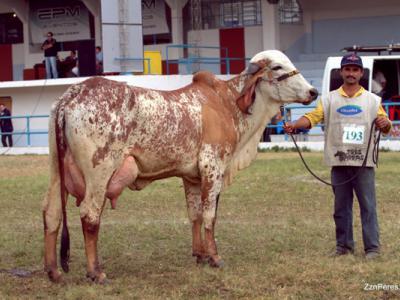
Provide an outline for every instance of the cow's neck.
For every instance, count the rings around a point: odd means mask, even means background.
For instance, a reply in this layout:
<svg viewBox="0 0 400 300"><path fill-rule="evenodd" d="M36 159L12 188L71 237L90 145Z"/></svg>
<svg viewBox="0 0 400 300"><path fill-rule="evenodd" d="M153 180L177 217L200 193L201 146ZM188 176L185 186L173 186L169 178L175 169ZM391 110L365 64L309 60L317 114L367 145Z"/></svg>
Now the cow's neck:
<svg viewBox="0 0 400 300"><path fill-rule="evenodd" d="M274 116L279 112L280 108L280 103L271 99L267 99L262 97L260 90L256 87L256 98L250 110L252 115L245 114L241 112L239 114L239 130L241 137L241 142L247 143L247 141L251 138L259 140L263 131L272 118ZM235 91L237 95L240 95L244 86L245 80L249 77L245 75L240 75L228 81L229 87Z"/></svg>

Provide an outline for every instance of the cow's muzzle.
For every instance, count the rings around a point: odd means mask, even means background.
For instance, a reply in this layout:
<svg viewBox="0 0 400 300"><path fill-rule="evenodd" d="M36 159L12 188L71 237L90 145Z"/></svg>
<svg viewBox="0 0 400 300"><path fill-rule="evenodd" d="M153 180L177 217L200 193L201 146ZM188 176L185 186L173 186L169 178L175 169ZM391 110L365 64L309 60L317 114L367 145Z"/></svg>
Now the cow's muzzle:
<svg viewBox="0 0 400 300"><path fill-rule="evenodd" d="M308 96L307 100L303 101L298 101L298 102L303 104L304 105L308 105L312 103L313 101L317 99L319 94L317 89L313 88L309 90L309 98Z"/></svg>

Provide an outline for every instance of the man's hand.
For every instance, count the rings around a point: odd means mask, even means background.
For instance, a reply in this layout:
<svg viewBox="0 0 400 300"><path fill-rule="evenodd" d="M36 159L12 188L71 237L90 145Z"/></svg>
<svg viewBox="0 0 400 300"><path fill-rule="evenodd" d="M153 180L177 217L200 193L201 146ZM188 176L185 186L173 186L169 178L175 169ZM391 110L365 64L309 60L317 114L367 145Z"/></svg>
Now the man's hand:
<svg viewBox="0 0 400 300"><path fill-rule="evenodd" d="M295 129L294 123L288 122L286 122L283 127L285 133L288 134L293 134L296 128Z"/></svg>
<svg viewBox="0 0 400 300"><path fill-rule="evenodd" d="M387 129L390 125L390 121L385 117L377 117L376 121L375 122L376 127L380 130L383 131L381 130Z"/></svg>

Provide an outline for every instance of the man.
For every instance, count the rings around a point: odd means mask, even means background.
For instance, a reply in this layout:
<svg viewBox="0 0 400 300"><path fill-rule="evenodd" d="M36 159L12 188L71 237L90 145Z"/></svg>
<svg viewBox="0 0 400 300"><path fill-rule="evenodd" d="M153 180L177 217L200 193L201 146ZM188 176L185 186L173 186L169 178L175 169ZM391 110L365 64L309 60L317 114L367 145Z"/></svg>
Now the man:
<svg viewBox="0 0 400 300"><path fill-rule="evenodd" d="M54 78L58 78L57 63L56 59L57 55L57 46L56 41L53 37L53 33L52 32L48 32L47 34L47 38L43 43L41 47L42 50L44 50L45 61L46 73L46 77L47 79Z"/></svg>
<svg viewBox="0 0 400 300"><path fill-rule="evenodd" d="M348 54L341 59L341 76L344 83L339 89L330 92L328 96L319 102L315 110L305 115L295 122L284 125L285 133L291 133L300 128L308 129L324 120L325 128L325 147L324 155L325 163L332 167L331 172L332 183L336 184L346 181L360 171L359 175L349 183L333 187L335 199L334 210L334 217L336 228L336 250L335 255L344 255L354 252L354 246L352 222L353 190L357 196L360 207L364 248L367 260L379 256L380 246L375 194L375 165L372 159L372 147L369 153L366 168L361 168L366 152L371 125L375 118L375 127L384 133L388 133L391 128L391 123L381 105L381 98L365 90L359 83L363 75L363 67L361 58L354 54Z"/></svg>
<svg viewBox="0 0 400 300"><path fill-rule="evenodd" d="M4 104L0 103L0 127L2 134L2 139L1 137L3 147L11 147L13 146L13 142L12 135L13 127L11 118L7 118L3 119L2 117L10 117L11 115L10 111L6 108ZM8 140L8 146L7 143L7 138Z"/></svg>
<svg viewBox="0 0 400 300"><path fill-rule="evenodd" d="M61 63L63 71L65 77L77 77L79 74L77 65L78 61L77 55L75 50L71 50L70 53L70 55L65 58L65 60Z"/></svg>
<svg viewBox="0 0 400 300"><path fill-rule="evenodd" d="M103 55L102 50L100 46L96 46L95 50L96 54L96 75L101 75L103 72Z"/></svg>

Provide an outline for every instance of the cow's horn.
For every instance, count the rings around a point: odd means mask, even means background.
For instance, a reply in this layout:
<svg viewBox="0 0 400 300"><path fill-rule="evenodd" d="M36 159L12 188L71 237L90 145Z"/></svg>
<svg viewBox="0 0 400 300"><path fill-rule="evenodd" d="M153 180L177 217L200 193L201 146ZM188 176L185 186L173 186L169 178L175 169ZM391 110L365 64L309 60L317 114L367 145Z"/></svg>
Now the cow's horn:
<svg viewBox="0 0 400 300"><path fill-rule="evenodd" d="M245 72L247 74L253 74L257 72L260 68L260 66L258 64L254 63L250 63Z"/></svg>

